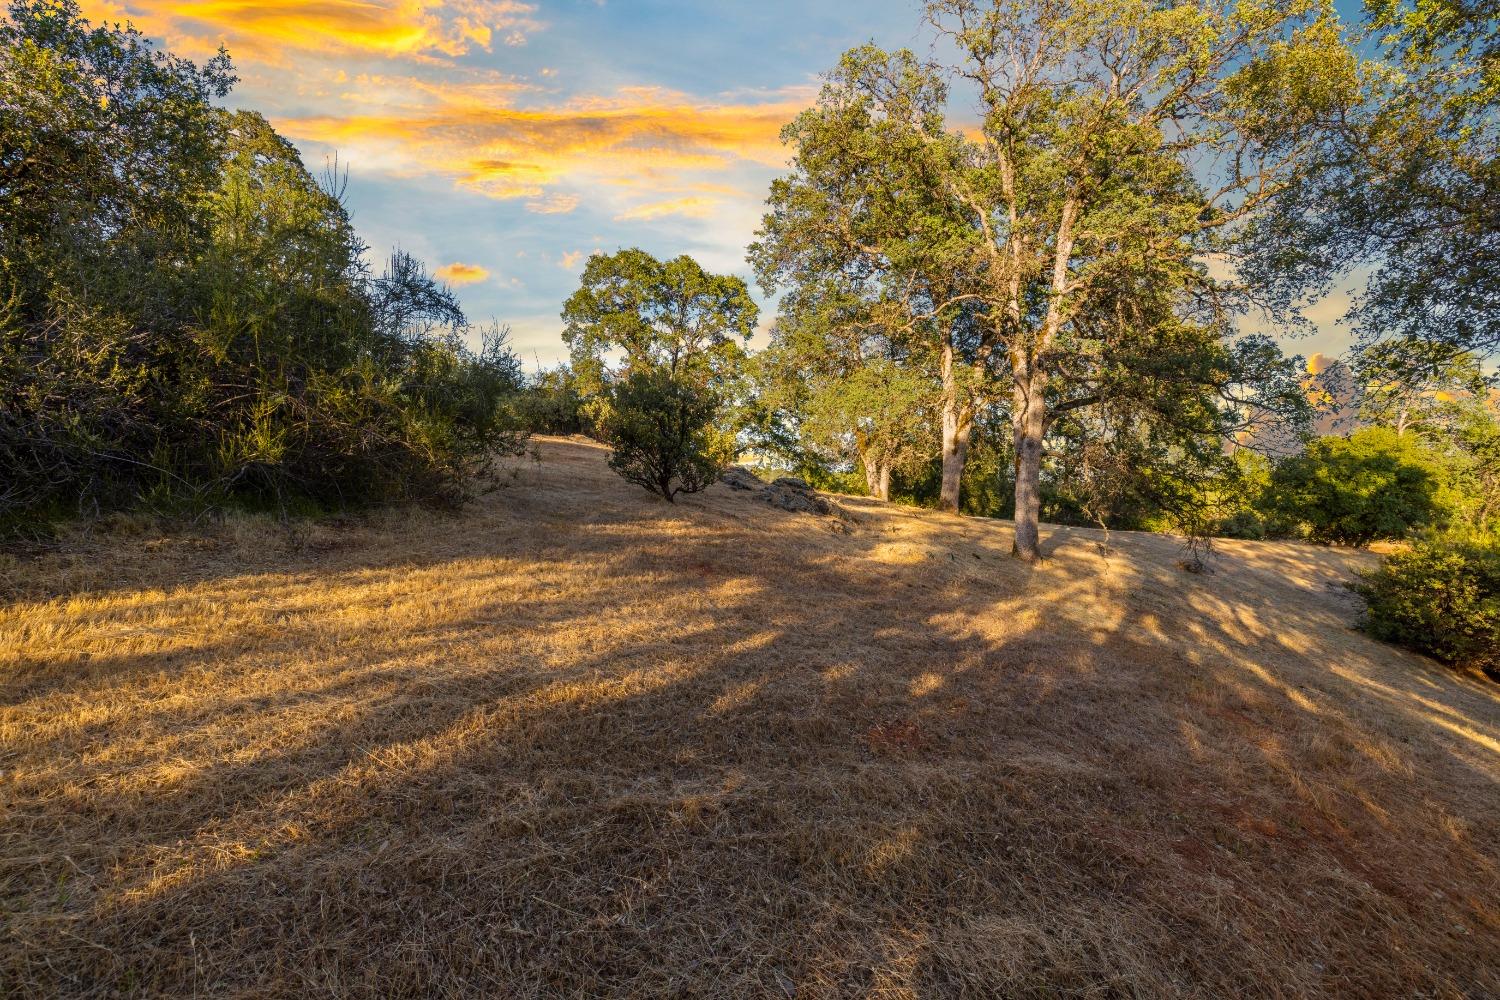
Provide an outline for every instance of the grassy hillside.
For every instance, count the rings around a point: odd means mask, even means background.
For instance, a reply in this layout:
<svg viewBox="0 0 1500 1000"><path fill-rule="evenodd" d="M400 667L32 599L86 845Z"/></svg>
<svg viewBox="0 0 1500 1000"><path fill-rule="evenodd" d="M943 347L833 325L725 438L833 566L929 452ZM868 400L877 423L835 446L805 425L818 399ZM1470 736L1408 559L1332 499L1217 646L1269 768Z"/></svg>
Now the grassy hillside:
<svg viewBox="0 0 1500 1000"><path fill-rule="evenodd" d="M1475 996L1500 994L1500 697L1490 688L1352 632L1356 608L1339 588L1357 556L1292 544L1224 543L1216 574L1184 574L1173 539L1150 537L1051 529L1040 569L1010 561L1008 526L849 500L853 531L832 531L833 519L781 512L722 486L669 507L612 476L597 445L545 440L543 462L459 516L403 511L295 532L247 520L165 538L123 531L0 559L0 900L0 993L294 996L1027 996Z"/></svg>

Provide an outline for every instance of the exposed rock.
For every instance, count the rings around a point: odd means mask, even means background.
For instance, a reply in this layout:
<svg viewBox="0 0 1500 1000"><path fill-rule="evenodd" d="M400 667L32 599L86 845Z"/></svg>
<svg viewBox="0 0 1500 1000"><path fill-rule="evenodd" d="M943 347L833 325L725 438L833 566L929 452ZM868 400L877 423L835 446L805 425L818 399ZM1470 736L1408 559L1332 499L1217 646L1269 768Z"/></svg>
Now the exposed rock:
<svg viewBox="0 0 1500 1000"><path fill-rule="evenodd" d="M765 484L749 470L741 466L732 466L721 473L719 481L731 489L746 491L761 490Z"/></svg>
<svg viewBox="0 0 1500 1000"><path fill-rule="evenodd" d="M833 505L826 499L818 494L802 480L794 477L782 477L763 489L759 495L759 499L787 511L826 515L832 513Z"/></svg>
<svg viewBox="0 0 1500 1000"><path fill-rule="evenodd" d="M848 532L857 521L837 503L820 494L803 479L793 476L781 476L769 485L743 466L730 466L721 473L718 481L731 489L749 492L757 499L777 508L791 512L830 517L834 519L828 526L835 531Z"/></svg>

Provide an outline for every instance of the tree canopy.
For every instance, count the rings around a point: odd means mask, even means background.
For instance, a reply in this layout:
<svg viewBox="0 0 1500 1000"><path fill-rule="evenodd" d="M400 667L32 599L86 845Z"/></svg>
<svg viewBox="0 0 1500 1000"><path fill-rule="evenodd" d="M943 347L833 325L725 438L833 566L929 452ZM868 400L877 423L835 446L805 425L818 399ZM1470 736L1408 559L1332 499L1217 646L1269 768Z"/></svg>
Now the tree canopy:
<svg viewBox="0 0 1500 1000"><path fill-rule="evenodd" d="M644 251L632 248L608 255L596 254L589 258L578 289L563 306L564 340L570 350L573 368L585 392L598 392L613 376L662 367L674 375L720 389L740 373L744 355L743 346L755 328L759 311L741 278L709 273L688 255L662 262ZM622 356L617 367L611 367L614 354Z"/></svg>
<svg viewBox="0 0 1500 1000"><path fill-rule="evenodd" d="M942 385L944 506L953 510L975 409L998 396L1008 404L1014 433L1017 554L1037 559L1042 459L1048 434L1063 414L1099 405L1129 406L1152 427L1220 437L1247 415L1296 411L1292 367L1278 359L1270 339L1236 337L1232 321L1256 300L1247 283L1213 277L1206 260L1230 260L1244 228L1299 182L1307 156L1357 87L1352 58L1328 9L1311 1L1265 7L1210 1L1166 9L1144 2L1059 5L1028 0L948 0L927 4L928 21L958 57L943 67L868 46L848 53L829 77L817 103L784 133L796 154L793 173L775 185L753 258L767 286L796 286L816 272L839 272L876 287L893 326L926 339ZM946 124L947 76L977 95L977 136Z"/></svg>

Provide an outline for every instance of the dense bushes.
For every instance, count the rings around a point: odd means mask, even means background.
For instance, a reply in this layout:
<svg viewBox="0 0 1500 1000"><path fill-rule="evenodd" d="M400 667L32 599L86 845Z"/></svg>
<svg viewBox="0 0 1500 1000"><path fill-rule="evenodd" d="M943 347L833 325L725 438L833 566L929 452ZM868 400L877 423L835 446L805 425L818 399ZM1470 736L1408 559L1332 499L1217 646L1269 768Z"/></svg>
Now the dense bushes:
<svg viewBox="0 0 1500 1000"><path fill-rule="evenodd" d="M145 503L158 509L238 500L256 503L334 505L395 499L455 500L494 452L519 446L499 403L519 385L520 371L501 334L470 331L453 296L404 253L375 277L330 178L321 183L307 172L294 149L257 115L214 108L234 80L224 56L200 67L155 51L132 29L88 26L73 3L16 0L0 31L0 283L0 464L8 473L0 495L0 531L38 531L48 514Z"/></svg>
<svg viewBox="0 0 1500 1000"><path fill-rule="evenodd" d="M1464 540L1424 540L1385 559L1379 569L1365 574L1355 589L1368 600L1367 630L1377 638L1407 645L1446 662L1480 669L1500 681L1500 540L1476 538Z"/></svg>
<svg viewBox="0 0 1500 1000"><path fill-rule="evenodd" d="M1281 461L1271 475L1266 504L1268 512L1303 526L1314 541L1361 545L1380 538L1399 538L1438 519L1442 513L1443 472L1413 435L1402 435L1389 428L1371 427L1344 437L1322 437L1311 442L1302 454Z"/></svg>
<svg viewBox="0 0 1500 1000"><path fill-rule="evenodd" d="M562 435L597 433L592 421L585 411L583 398L577 387L572 371L565 365L553 369L541 371L527 380L524 390L512 398L511 404L518 426L531 433Z"/></svg>

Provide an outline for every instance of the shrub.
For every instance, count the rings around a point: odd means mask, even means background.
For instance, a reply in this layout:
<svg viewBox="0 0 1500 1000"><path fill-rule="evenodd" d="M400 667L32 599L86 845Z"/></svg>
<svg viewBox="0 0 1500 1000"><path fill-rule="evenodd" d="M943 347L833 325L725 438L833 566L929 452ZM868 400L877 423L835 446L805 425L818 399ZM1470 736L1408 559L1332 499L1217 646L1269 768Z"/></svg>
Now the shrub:
<svg viewBox="0 0 1500 1000"><path fill-rule="evenodd" d="M587 433L591 430L591 422L583 412L583 400L570 371L565 366L540 372L514 398L513 407L519 426L532 433L563 435Z"/></svg>
<svg viewBox="0 0 1500 1000"><path fill-rule="evenodd" d="M733 439L713 427L718 401L708 392L674 378L666 370L652 369L631 374L612 388L609 394L610 407L605 429L614 449L609 464L620 476L674 503L675 494L698 492L712 484L734 456Z"/></svg>
<svg viewBox="0 0 1500 1000"><path fill-rule="evenodd" d="M200 67L158 51L130 27L88 25L73 2L13 0L0 31L0 149L26 168L0 175L0 534L43 535L51 517L141 506L167 513L232 502L301 510L394 500L463 500L474 474L488 472L496 452L517 453L525 442L503 404L520 385L520 368L500 329L476 340L454 296L409 255L397 252L384 272L373 276L332 175L321 181L307 171L295 148L256 113L215 108L234 80L225 56Z"/></svg>
<svg viewBox="0 0 1500 1000"><path fill-rule="evenodd" d="M1418 543L1409 550L1386 557L1378 569L1364 574L1354 589L1368 600L1367 631L1374 637L1412 647L1447 663L1480 669L1500 681L1500 543L1493 539L1475 540L1429 539Z"/></svg>
<svg viewBox="0 0 1500 1000"><path fill-rule="evenodd" d="M1222 519L1216 524L1214 533L1221 537L1235 539L1264 540L1268 535L1266 521L1258 514L1252 511L1240 510Z"/></svg>
<svg viewBox="0 0 1500 1000"><path fill-rule="evenodd" d="M1279 516L1302 524L1313 541L1361 545L1380 538L1402 538L1414 529L1437 521L1442 514L1442 473L1435 459L1411 436L1402 436L1387 428L1366 428L1346 438L1326 437L1313 441L1303 454L1283 460L1272 474L1268 498L1272 519Z"/></svg>

